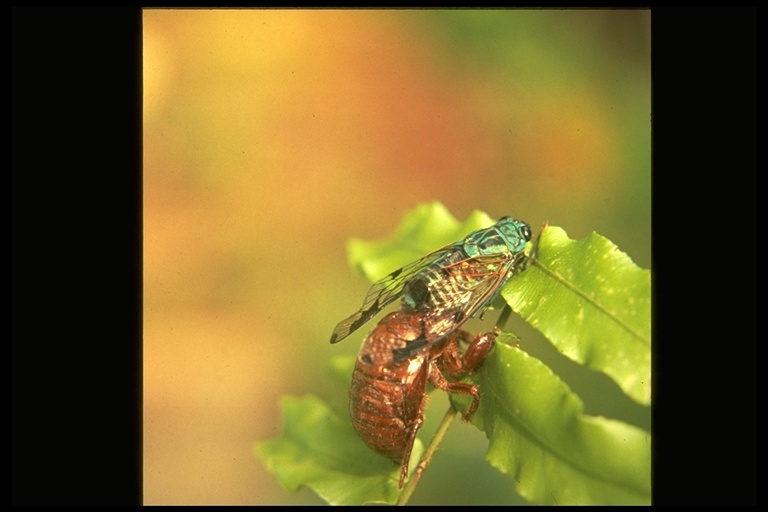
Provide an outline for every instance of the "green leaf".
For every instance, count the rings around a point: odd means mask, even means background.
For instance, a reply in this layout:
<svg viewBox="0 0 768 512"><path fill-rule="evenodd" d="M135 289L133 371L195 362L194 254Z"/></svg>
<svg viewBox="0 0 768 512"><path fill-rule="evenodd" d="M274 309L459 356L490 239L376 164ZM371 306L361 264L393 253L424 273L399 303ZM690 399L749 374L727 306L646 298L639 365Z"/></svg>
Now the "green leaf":
<svg viewBox="0 0 768 512"><path fill-rule="evenodd" d="M295 492L300 486L307 486L331 505L351 505L375 502L394 504L400 492L398 485L400 468L390 460L373 452L359 439L348 418L339 418L326 403L316 397L310 395L302 398L282 397L281 404L283 428L279 436L258 442L255 447L257 455L288 491ZM409 473L413 473L423 450L422 445L417 441L411 458Z"/></svg>
<svg viewBox="0 0 768 512"><path fill-rule="evenodd" d="M493 350L484 363L480 372L468 379L480 386L482 396L478 410L472 419L473 424L485 431L490 443L486 458L492 465L517 481L517 492L530 501L539 504L650 504L651 476L650 433L617 420L585 415L581 399L570 391L567 385L541 362L509 344L513 336L505 334L499 337ZM451 400L462 410L470 403L466 397L453 395Z"/></svg>
<svg viewBox="0 0 768 512"><path fill-rule="evenodd" d="M533 265L508 283L501 293L512 309L540 331L567 357L594 370L603 372L614 380L629 397L647 406L651 400L651 320L650 271L639 268L609 240L595 233L579 241L570 239L561 228L549 227L543 230L534 249Z"/></svg>
<svg viewBox="0 0 768 512"><path fill-rule="evenodd" d="M473 380L479 385L482 399L472 422L485 431L490 443L486 459L515 482L518 493L533 503L645 504L650 502L650 433L620 421L583 414L583 403L551 369L522 351L507 345L514 336L505 332ZM534 245L529 267L510 279L502 291L503 299L565 355L614 379L628 396L643 404L650 404L650 272L639 268L610 241L594 233L579 242L569 239L561 228L545 228ZM356 435L346 415L339 416L315 397L300 399L285 398L283 403L284 431L279 437L259 443L257 451L264 462L289 491L307 485L332 504L394 503L398 495L398 467L370 450ZM459 223L440 203L423 204L407 215L393 237L383 242L349 241L349 261L373 282L394 270L495 221L487 215L475 210L464 224ZM341 385L347 385L354 358L334 358L333 367ZM411 474L421 455L422 447L418 440L411 458ZM451 398L462 411L468 403L466 397Z"/></svg>

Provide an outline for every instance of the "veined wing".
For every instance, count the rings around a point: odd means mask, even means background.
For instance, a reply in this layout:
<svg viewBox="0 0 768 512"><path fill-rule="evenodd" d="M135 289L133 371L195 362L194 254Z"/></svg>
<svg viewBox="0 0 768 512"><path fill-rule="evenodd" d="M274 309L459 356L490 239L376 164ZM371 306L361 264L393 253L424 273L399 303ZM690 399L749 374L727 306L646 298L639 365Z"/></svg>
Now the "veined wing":
<svg viewBox="0 0 768 512"><path fill-rule="evenodd" d="M395 362L404 360L445 338L457 330L470 318L480 312L481 314L490 306L500 289L525 257L521 254L513 255L506 253L480 256L463 260L432 270L443 274L439 286L431 288L426 301L418 306L417 311L423 311L424 335L404 348L396 351L393 358Z"/></svg>
<svg viewBox="0 0 768 512"><path fill-rule="evenodd" d="M478 256L446 266L445 270L450 276L442 288L442 296L434 298L448 305L447 309L454 307L459 307L460 311L457 315L458 326L462 324L469 318L475 316L478 312L482 313L490 307L497 294L508 279L519 269L526 258L524 254L497 253L499 254ZM440 322L430 329L428 325L427 330L439 335L447 334L449 327L445 322ZM453 296L460 297L460 301L452 299Z"/></svg>
<svg viewBox="0 0 768 512"><path fill-rule="evenodd" d="M461 243L454 243L443 247L403 267L394 271L372 285L368 292L360 309L345 319L338 323L333 332L330 341L332 343L337 343L351 334L367 322L393 301L402 296L405 285L415 276L426 268L455 251L461 249Z"/></svg>

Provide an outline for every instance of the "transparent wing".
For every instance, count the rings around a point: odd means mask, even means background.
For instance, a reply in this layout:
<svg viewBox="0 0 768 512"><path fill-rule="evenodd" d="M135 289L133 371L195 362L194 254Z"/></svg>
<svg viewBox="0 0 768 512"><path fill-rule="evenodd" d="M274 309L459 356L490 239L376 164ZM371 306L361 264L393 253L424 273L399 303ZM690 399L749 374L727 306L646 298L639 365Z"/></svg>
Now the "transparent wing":
<svg viewBox="0 0 768 512"><path fill-rule="evenodd" d="M456 331L470 318L479 312L482 314L491 304L497 293L511 274L511 271L518 267L523 258L521 255L496 254L465 259L443 267L448 283L439 300L433 298L435 304L429 304L423 312L424 332L421 337L403 348L394 351L393 358L394 363L402 361L442 340Z"/></svg>
<svg viewBox="0 0 768 512"><path fill-rule="evenodd" d="M505 254L500 255L476 257L447 267L447 271L451 273L451 281L455 290L446 295L447 303L442 309L449 311L454 310L453 322L446 321L444 313L436 316L436 320L431 327L428 323L427 331L436 337L442 337L461 326L464 322L480 311L487 309L508 276L514 259ZM456 298L452 299L455 294Z"/></svg>
<svg viewBox="0 0 768 512"><path fill-rule="evenodd" d="M416 275L428 267L461 247L461 245L454 243L437 250L401 268L394 271L372 285L368 292L360 309L345 319L338 323L333 332L330 341L332 343L337 343L351 334L375 316L385 307L393 301L402 296L406 284Z"/></svg>

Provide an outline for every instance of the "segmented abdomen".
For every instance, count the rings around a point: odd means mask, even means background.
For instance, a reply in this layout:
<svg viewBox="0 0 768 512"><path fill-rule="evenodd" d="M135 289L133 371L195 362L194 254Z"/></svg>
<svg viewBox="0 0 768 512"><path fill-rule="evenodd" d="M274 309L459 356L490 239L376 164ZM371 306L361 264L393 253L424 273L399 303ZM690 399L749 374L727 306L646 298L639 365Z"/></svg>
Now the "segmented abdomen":
<svg viewBox="0 0 768 512"><path fill-rule="evenodd" d="M422 355L403 362L384 366L369 365L357 360L349 393L350 399L350 414L354 427L363 441L372 449L399 463L410 449L415 429L420 428L422 421L422 412L426 395L426 385L428 378L428 364Z"/></svg>

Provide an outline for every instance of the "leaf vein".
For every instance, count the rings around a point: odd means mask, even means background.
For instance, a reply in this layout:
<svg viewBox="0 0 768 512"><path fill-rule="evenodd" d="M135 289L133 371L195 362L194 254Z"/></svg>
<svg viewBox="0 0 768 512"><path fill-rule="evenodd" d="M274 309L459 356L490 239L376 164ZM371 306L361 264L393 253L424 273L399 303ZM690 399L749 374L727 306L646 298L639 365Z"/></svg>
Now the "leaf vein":
<svg viewBox="0 0 768 512"><path fill-rule="evenodd" d="M650 346L650 341L618 317L597 301L583 292L574 284L565 279L564 277L545 265L538 259L534 259L533 264L543 272L552 278L556 282L560 283L575 294L582 298L632 336L642 343Z"/></svg>

